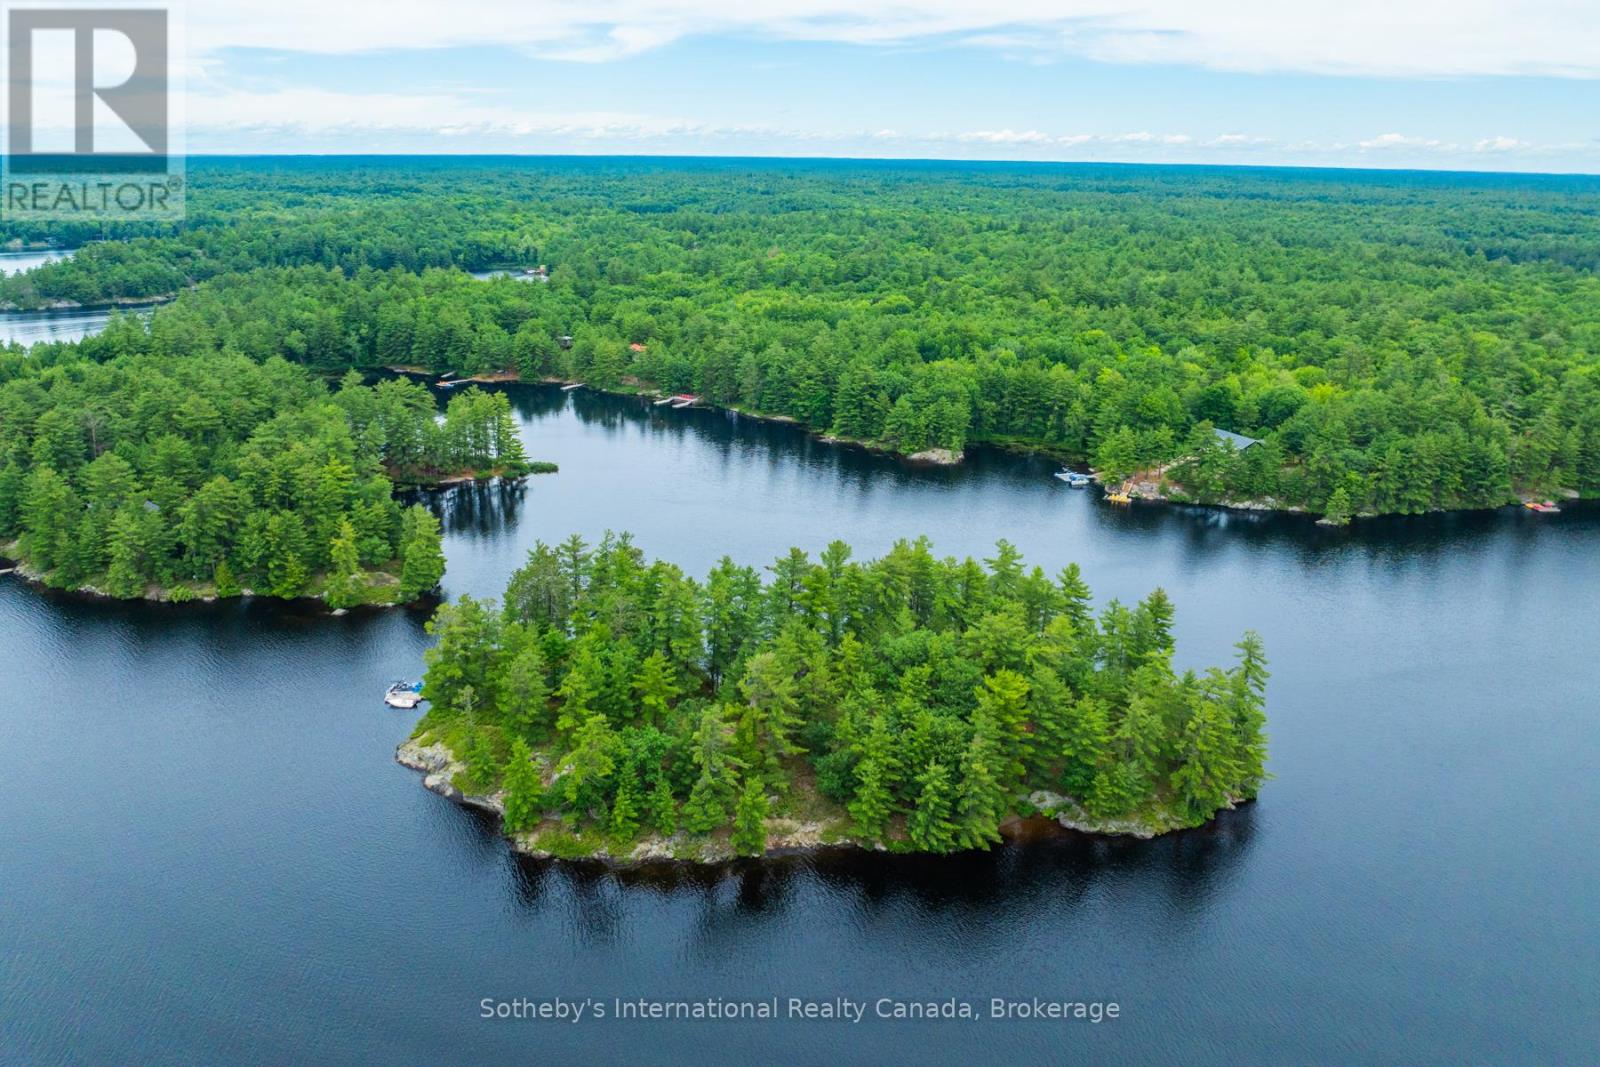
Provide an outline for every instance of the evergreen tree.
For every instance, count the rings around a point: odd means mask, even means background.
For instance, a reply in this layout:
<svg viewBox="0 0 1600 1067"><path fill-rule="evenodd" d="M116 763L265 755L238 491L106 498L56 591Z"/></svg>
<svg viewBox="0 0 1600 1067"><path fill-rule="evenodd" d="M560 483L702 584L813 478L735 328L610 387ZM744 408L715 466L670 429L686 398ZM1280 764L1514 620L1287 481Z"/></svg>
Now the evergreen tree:
<svg viewBox="0 0 1600 1067"><path fill-rule="evenodd" d="M916 802L907 820L907 832L912 844L920 850L940 853L952 851L958 844L958 832L952 816L952 811L955 792L946 768L936 761L928 764L917 778L918 793Z"/></svg>
<svg viewBox="0 0 1600 1067"><path fill-rule="evenodd" d="M362 596L362 577L356 531L348 519L340 519L339 529L329 547L329 569L324 600L334 609L347 608L361 602Z"/></svg>
<svg viewBox="0 0 1600 1067"><path fill-rule="evenodd" d="M1170 779L1172 790L1186 805L1191 815L1199 822L1229 802L1240 778L1240 768L1236 758L1237 740L1229 714L1221 702L1202 695L1196 700L1184 731L1183 750L1179 762Z"/></svg>
<svg viewBox="0 0 1600 1067"><path fill-rule="evenodd" d="M631 773L623 776L613 802L609 829L612 837L619 842L630 842L638 836L642 804L637 779Z"/></svg>
<svg viewBox="0 0 1600 1067"><path fill-rule="evenodd" d="M542 740L551 724L544 656L539 646L531 641L515 654L505 666L500 694L501 715L506 724L525 737Z"/></svg>
<svg viewBox="0 0 1600 1067"><path fill-rule="evenodd" d="M504 793L505 825L507 830L514 832L530 829L540 821L544 800L544 791L527 742L519 737L513 739L510 759L506 764L501 787Z"/></svg>
<svg viewBox="0 0 1600 1067"><path fill-rule="evenodd" d="M408 600L437 587L443 575L445 566L439 522L431 513L419 504L405 510L402 526L400 587L403 598Z"/></svg>
<svg viewBox="0 0 1600 1067"><path fill-rule="evenodd" d="M976 727L962 759L960 768L961 780L957 806L957 843L964 848L984 848L1000 839L998 824L1012 808L1012 801L996 767L1003 760L992 719Z"/></svg>
<svg viewBox="0 0 1600 1067"><path fill-rule="evenodd" d="M764 784L759 778L752 778L747 784L739 799L735 813L731 845L739 855L753 856L762 854L766 848L766 833L765 820L768 814L769 806Z"/></svg>
<svg viewBox="0 0 1600 1067"><path fill-rule="evenodd" d="M647 801L647 814L650 826L659 834L665 837L669 837L675 834L678 828L678 814L677 805L670 784L665 775L659 775Z"/></svg>

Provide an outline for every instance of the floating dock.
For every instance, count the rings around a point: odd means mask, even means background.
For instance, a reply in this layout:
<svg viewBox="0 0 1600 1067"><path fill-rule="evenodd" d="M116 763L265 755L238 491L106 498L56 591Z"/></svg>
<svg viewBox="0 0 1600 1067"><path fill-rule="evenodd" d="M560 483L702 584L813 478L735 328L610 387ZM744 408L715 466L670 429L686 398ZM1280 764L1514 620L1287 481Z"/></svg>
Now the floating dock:
<svg viewBox="0 0 1600 1067"><path fill-rule="evenodd" d="M585 383L578 382L580 383L573 383L561 386L561 391L566 392L570 392L583 387Z"/></svg>

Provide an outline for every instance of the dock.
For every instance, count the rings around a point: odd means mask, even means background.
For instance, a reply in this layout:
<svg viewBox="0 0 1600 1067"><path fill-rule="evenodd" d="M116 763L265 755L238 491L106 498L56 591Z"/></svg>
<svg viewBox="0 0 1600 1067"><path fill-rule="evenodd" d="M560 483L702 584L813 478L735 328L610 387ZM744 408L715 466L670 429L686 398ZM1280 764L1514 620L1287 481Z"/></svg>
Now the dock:
<svg viewBox="0 0 1600 1067"><path fill-rule="evenodd" d="M583 387L585 383L578 382L580 383L572 383L561 386L561 391L566 392L570 392Z"/></svg>

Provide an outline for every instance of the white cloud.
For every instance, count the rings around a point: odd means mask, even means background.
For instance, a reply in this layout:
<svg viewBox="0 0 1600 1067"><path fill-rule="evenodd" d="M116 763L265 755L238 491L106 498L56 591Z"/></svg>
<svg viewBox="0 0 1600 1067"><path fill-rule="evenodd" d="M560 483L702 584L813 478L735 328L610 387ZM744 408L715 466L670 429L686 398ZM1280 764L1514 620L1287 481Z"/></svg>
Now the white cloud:
<svg viewBox="0 0 1600 1067"><path fill-rule="evenodd" d="M991 144L1048 144L1052 139L1049 135L1037 130L1016 131L1009 129L1001 130L984 130L967 132L956 135L956 140L970 142L981 142Z"/></svg>
<svg viewBox="0 0 1600 1067"><path fill-rule="evenodd" d="M1226 133L1209 139L1204 144L1213 147L1226 147L1241 148L1258 147L1274 143L1271 138L1249 135L1241 133Z"/></svg>
<svg viewBox="0 0 1600 1067"><path fill-rule="evenodd" d="M1303 71L1332 74L1403 76L1508 75L1600 77L1600 23L1589 0L1215 0L955 0L482 0L452 4L421 0L207 0L188 9L190 43L203 57L232 46L330 53L479 45L510 45L543 56L580 61L602 61L637 54L683 38L716 33L867 45L896 45L945 39L1017 56L1080 55L1107 62L1181 64L1230 71Z"/></svg>
<svg viewBox="0 0 1600 1067"><path fill-rule="evenodd" d="M1482 139L1474 143L1474 150L1478 152L1509 152L1521 149L1532 147L1527 141L1501 135Z"/></svg>
<svg viewBox="0 0 1600 1067"><path fill-rule="evenodd" d="M1414 150L1419 149L1432 150L1449 149L1453 150L1456 146L1440 141L1391 132L1382 134L1370 139L1358 142L1357 148L1367 151L1384 151L1402 149Z"/></svg>

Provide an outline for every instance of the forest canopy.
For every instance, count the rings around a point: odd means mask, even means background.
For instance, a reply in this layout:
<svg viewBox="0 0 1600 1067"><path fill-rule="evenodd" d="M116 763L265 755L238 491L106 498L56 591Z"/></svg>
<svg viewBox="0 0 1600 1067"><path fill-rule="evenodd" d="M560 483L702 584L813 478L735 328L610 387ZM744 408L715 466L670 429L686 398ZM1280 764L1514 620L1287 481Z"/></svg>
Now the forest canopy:
<svg viewBox="0 0 1600 1067"><path fill-rule="evenodd" d="M937 557L926 539L898 543L880 560L856 563L848 546L834 541L814 560L795 548L768 567L769 579L724 557L701 582L666 561L648 561L627 535L609 536L592 549L575 535L558 546L537 545L506 588L503 605L464 596L436 615L423 692L432 705L416 728L418 744L444 743L464 766L454 784L468 794L502 793L507 828L549 851L628 854L642 835L672 841L686 855L763 852L772 827L808 826L822 837L935 853L990 846L1008 816L1044 809L1092 826L1150 832L1200 824L1224 807L1254 796L1265 775L1264 695L1267 673L1260 639L1247 632L1232 668L1179 672L1173 668L1172 603L1159 589L1131 607L1112 600L1097 615L1076 564L1051 579L1002 540L984 562Z"/></svg>
<svg viewBox="0 0 1600 1067"><path fill-rule="evenodd" d="M0 551L14 554L52 586L90 589L116 597L235 596L246 590L277 597L322 596L335 608L413 600L437 587L444 568L438 519L420 503L403 508L395 496L395 479L424 483L441 475L518 474L529 469L504 395L471 390L453 396L442 420L427 388L399 378L368 386L352 371L335 392L310 372L273 355L259 361L237 354L168 355L143 341L123 346L120 336L144 337L137 327L124 322L106 344L137 351L100 362L79 358L24 360L0 387Z"/></svg>
<svg viewBox="0 0 1600 1067"><path fill-rule="evenodd" d="M729 160L211 160L194 162L187 223L99 234L9 225L5 237L73 243L105 235L70 259L0 281L0 300L21 307L184 295L154 316L144 343L128 327L89 347L101 361L142 343L172 354L229 350L328 370L403 364L467 374L506 369L615 389L655 388L796 420L812 429L909 453L986 442L1037 448L1091 462L1111 478L1159 470L1193 500L1247 501L1343 515L1496 506L1523 494L1600 493L1600 184L1590 178L1143 167L890 164ZM548 281L471 279L461 271L548 266ZM1215 446L1214 428L1261 440L1246 452Z"/></svg>

